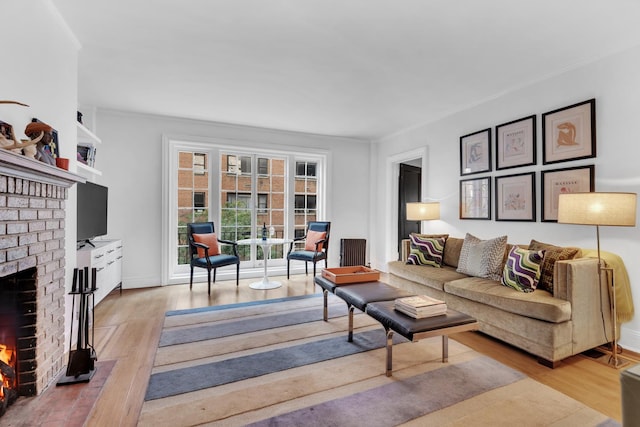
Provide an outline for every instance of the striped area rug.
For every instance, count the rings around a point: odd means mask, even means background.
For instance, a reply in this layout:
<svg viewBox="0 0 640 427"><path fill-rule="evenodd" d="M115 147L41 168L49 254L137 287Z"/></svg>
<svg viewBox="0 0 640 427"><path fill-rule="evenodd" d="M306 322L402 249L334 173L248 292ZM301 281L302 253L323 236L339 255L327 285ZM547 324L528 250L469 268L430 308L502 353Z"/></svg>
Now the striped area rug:
<svg viewBox="0 0 640 427"><path fill-rule="evenodd" d="M364 314L355 315L354 343L346 342L347 319L345 303L335 297L330 299L329 322L322 321L322 301L321 294L284 299L171 312L167 313L139 422L141 426L241 425L274 426L311 426L474 425L578 425L582 426L617 425L612 420L578 402L454 341L449 340L449 363L441 364L441 338L434 338L412 343L399 338L394 345L394 369L392 378L385 377L385 335L381 325Z"/></svg>

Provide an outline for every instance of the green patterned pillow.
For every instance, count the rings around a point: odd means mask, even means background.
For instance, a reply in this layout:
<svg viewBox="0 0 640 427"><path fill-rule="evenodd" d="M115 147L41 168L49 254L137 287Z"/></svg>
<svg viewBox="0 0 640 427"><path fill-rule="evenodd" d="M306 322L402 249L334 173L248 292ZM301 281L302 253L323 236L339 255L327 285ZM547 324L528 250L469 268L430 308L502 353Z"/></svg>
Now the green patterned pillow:
<svg viewBox="0 0 640 427"><path fill-rule="evenodd" d="M432 238L428 237L424 237L414 233L410 233L410 253L407 260L407 264L422 265L426 265L441 268L446 238L442 237Z"/></svg>
<svg viewBox="0 0 640 427"><path fill-rule="evenodd" d="M538 289L546 290L553 294L554 269L556 261L574 259L580 253L580 249L576 247L561 247L550 244L539 242L532 239L529 245L528 249L537 251L542 250L546 251L542 267L540 280L538 285Z"/></svg>
<svg viewBox="0 0 640 427"><path fill-rule="evenodd" d="M501 283L505 286L510 287L522 292L533 292L537 287L541 272L541 268L545 254L544 250L540 251L536 251L524 249L514 246L509 253L503 272Z"/></svg>
<svg viewBox="0 0 640 427"><path fill-rule="evenodd" d="M472 276L486 278L493 280L500 281L502 276L502 268L507 240L507 235L488 240L482 240L468 233L467 232L461 249L457 272L463 273Z"/></svg>

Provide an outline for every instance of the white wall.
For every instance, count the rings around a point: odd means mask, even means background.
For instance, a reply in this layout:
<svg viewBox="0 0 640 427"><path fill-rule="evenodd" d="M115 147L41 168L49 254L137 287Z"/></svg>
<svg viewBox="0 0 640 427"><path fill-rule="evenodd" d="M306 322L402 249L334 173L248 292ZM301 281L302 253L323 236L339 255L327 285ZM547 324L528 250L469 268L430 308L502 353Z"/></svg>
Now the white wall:
<svg viewBox="0 0 640 427"><path fill-rule="evenodd" d="M79 45L74 37L68 32L65 24L60 20L57 12L50 2L45 0L22 0L2 2L2 24L0 28L0 38L2 42L3 65L0 69L0 99L19 101L30 105L26 107L0 104L0 119L13 125L17 138L27 139L23 131L33 116L53 126L58 131L61 156L75 159L76 143L77 73L77 61ZM66 289L71 290L72 272L76 265L75 186L69 192L66 214ZM67 343L71 320L71 299L67 296L66 305L65 330ZM75 160L71 161L70 171L75 171Z"/></svg>
<svg viewBox="0 0 640 427"><path fill-rule="evenodd" d="M376 162L379 170L388 170L388 158L419 147L428 146L429 157L425 171L427 184L423 191L423 197L441 201L441 220L424 223L423 227L430 232L446 232L462 238L467 231L484 239L507 234L511 243L527 243L532 239L556 244L596 248L596 230L592 227L540 222L541 171L590 164L595 164L596 191L617 191L640 192L640 171L638 158L640 154L640 133L636 127L640 116L640 104L637 97L640 92L640 47L638 47L527 86L443 119L385 139L377 144ZM494 139L496 126L532 114L538 114L538 166L491 172L492 177L536 170L537 210L537 222L504 222L458 219L459 167L459 137L491 126ZM541 114L559 108L590 99L596 98L597 158L542 166L542 152ZM614 252L623 258L630 276L635 307L640 311L640 263L636 262L640 250L640 223L636 228L601 227L601 245L603 250ZM640 352L640 316L636 315L631 323L622 324L621 345ZM375 247L375 258L380 268L397 254L388 250L393 244L387 241ZM387 213L385 217L377 219L373 228L387 229L395 227L394 223L384 221L390 216L390 208L385 200L379 200L374 208ZM378 177L389 180L388 174L382 173ZM386 183L378 181L378 186L383 188Z"/></svg>
<svg viewBox="0 0 640 427"><path fill-rule="evenodd" d="M174 118L98 110L96 116L96 132L103 142L97 151L96 166L104 174L95 181L109 187L109 238L122 238L124 246L123 283L124 288L154 286L161 285L162 177L162 135L192 137L199 141L208 138L231 139L237 141L238 146L251 146L267 148L276 145L280 148L288 146L293 150L310 149L321 149L330 152L327 189L327 214L325 219L332 222L329 266L337 266L339 262L339 243L341 238L366 237L369 226L369 219L365 207L369 206L369 169L370 143L351 139L326 137Z"/></svg>

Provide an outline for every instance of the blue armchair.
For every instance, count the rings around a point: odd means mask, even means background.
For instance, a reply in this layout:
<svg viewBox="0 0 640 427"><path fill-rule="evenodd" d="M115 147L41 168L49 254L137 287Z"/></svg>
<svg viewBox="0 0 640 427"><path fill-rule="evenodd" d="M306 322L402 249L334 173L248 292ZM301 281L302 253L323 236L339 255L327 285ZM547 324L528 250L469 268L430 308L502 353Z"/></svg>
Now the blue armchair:
<svg viewBox="0 0 640 427"><path fill-rule="evenodd" d="M187 224L187 228L190 256L190 289L192 289L194 268L207 268L208 277L208 293L210 296L211 284L211 272L213 269L213 281L215 284L216 278L216 272L217 268L229 265L236 265L236 286L239 286L239 279L240 259L238 255L237 244L238 243L217 238L213 222L206 222L202 223L191 223ZM222 243L232 245L233 255L226 254L222 254L219 249L218 243Z"/></svg>
<svg viewBox="0 0 640 427"><path fill-rule="evenodd" d="M313 262L313 274L316 275L316 263L321 260L325 260L325 269L327 266L327 262L331 222L309 221L307 228L307 232L305 236L294 239L291 243L287 255L287 279L290 275L290 260L297 260L305 262L305 273L308 274L308 263ZM297 242L305 240L305 248L302 250L294 250Z"/></svg>

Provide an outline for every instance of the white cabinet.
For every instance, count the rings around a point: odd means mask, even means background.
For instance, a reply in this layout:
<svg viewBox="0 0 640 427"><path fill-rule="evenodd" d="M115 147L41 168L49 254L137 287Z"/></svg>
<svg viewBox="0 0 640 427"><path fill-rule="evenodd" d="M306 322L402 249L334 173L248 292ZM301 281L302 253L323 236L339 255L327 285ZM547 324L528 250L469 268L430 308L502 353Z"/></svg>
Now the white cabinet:
<svg viewBox="0 0 640 427"><path fill-rule="evenodd" d="M97 147L101 144L101 140L92 132L81 123L77 122L77 139L78 153L82 152L85 163L79 160L77 161L78 173L87 178L92 179L93 177L102 175L101 171L95 168L95 156L97 151Z"/></svg>
<svg viewBox="0 0 640 427"><path fill-rule="evenodd" d="M122 290L122 266L123 246L121 240L93 240L92 242L95 247L88 244L81 248L77 252L77 269L88 267L91 275L91 269L96 268L96 283L97 289L94 294L95 304L97 304L109 294L114 288L120 287L120 293Z"/></svg>

